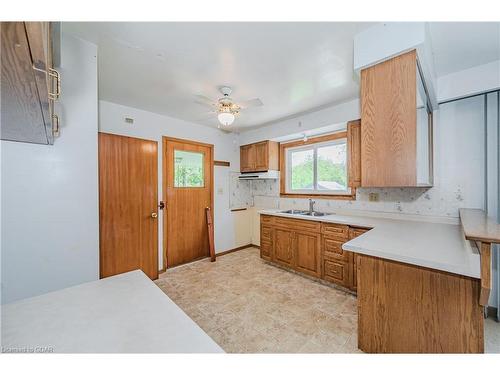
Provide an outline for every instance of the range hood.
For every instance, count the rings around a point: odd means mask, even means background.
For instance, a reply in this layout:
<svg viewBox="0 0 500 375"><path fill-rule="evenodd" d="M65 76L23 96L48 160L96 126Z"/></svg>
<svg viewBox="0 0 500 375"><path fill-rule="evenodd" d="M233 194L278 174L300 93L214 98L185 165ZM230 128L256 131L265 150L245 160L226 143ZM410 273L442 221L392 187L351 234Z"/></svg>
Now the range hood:
<svg viewBox="0 0 500 375"><path fill-rule="evenodd" d="M270 179L279 179L279 171L275 170L271 170L264 172L260 172L252 173L254 172L244 173L240 174L238 178L241 180L249 180Z"/></svg>

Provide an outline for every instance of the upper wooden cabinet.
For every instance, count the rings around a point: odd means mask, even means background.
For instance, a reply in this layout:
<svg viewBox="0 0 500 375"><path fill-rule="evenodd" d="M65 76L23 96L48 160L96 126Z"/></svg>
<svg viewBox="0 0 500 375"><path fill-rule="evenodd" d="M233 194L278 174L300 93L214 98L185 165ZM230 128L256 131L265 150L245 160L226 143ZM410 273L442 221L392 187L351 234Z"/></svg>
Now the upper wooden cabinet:
<svg viewBox="0 0 500 375"><path fill-rule="evenodd" d="M240 147L240 170L242 173L249 172L262 172L270 170L279 170L279 146L278 142L266 141L256 143L245 145Z"/></svg>
<svg viewBox="0 0 500 375"><path fill-rule="evenodd" d="M416 51L414 50L360 71L361 73L361 187L411 187L432 185L432 116L425 86L419 70Z"/></svg>
<svg viewBox="0 0 500 375"><path fill-rule="evenodd" d="M58 99L60 92L60 80L59 73L53 69L52 25L48 22L1 22L1 111L2 115L1 128L1 139L5 140L43 144L52 144L59 131L59 120L54 111L54 101Z"/></svg>

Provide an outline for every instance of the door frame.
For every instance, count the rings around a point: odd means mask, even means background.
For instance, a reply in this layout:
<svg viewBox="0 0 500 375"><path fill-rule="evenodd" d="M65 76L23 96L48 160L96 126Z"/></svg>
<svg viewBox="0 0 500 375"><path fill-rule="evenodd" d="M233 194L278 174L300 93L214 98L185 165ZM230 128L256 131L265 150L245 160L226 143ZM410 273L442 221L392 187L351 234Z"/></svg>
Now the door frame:
<svg viewBox="0 0 500 375"><path fill-rule="evenodd" d="M210 147L210 167L211 171L210 178L210 210L212 218L212 222L214 222L214 145L206 143L181 138L162 136L162 199L165 204L165 208L163 211L162 239L163 245L163 270L167 271L167 262L168 244L167 240L168 230L167 226L168 224L168 211L169 205L167 199L167 178L168 174L167 165L167 141L180 142L200 146Z"/></svg>

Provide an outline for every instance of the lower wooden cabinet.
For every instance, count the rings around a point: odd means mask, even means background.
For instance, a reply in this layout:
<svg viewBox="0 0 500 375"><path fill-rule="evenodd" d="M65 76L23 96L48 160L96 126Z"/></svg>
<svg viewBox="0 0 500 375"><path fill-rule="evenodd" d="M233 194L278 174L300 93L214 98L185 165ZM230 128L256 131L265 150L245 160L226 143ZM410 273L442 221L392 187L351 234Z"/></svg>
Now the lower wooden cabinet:
<svg viewBox="0 0 500 375"><path fill-rule="evenodd" d="M321 257L320 252L321 238L320 234L318 234L307 232L295 232L294 244L293 249L295 261L295 267L297 271L316 277L321 277Z"/></svg>
<svg viewBox="0 0 500 375"><path fill-rule="evenodd" d="M280 264L293 268L294 264L293 243L294 233L292 230L277 228L275 228L274 231L273 256L273 260Z"/></svg>
<svg viewBox="0 0 500 375"><path fill-rule="evenodd" d="M315 221L261 215L261 228L260 253L262 258L311 276L320 278L356 291L357 283L356 263L357 259L356 254L343 250L342 246L345 242L366 232L368 229L356 228L351 228L345 225L315 222Z"/></svg>
<svg viewBox="0 0 500 375"><path fill-rule="evenodd" d="M351 253L351 262L353 265L352 270L351 285L351 289L355 291L357 291L357 281L358 259L358 254L354 253ZM349 231L349 240L350 240L359 236L363 234L370 229L358 228L350 228Z"/></svg>

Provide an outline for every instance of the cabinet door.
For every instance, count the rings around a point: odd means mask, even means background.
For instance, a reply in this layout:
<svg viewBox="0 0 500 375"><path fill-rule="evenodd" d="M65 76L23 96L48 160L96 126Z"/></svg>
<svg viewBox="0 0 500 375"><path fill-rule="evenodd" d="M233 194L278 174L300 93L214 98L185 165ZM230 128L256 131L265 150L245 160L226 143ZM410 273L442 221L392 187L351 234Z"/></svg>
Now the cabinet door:
<svg viewBox="0 0 500 375"><path fill-rule="evenodd" d="M321 237L320 234L305 232L295 232L294 250L295 266L298 271L317 277L321 277L320 248L320 241Z"/></svg>
<svg viewBox="0 0 500 375"><path fill-rule="evenodd" d="M356 291L357 289L357 276L358 254L349 252L349 258L350 268L352 271L352 276L350 284L350 289ZM363 234L368 231L368 229L356 228L350 228L349 231L349 240L350 240L359 236Z"/></svg>
<svg viewBox="0 0 500 375"><path fill-rule="evenodd" d="M268 145L268 141L258 143L254 144L255 156L255 171L267 171L269 168L269 158Z"/></svg>
<svg viewBox="0 0 500 375"><path fill-rule="evenodd" d="M247 145L245 146L241 146L240 149L240 171L243 172L253 172L255 169L255 160L256 156L255 149L255 145Z"/></svg>
<svg viewBox="0 0 500 375"><path fill-rule="evenodd" d="M46 129L51 127L46 125L46 120L42 108L33 65L29 43L27 37L24 22L1 22L1 82L2 114L1 139L15 141L42 144L49 144ZM47 90L45 86L40 93L45 94Z"/></svg>
<svg viewBox="0 0 500 375"><path fill-rule="evenodd" d="M272 227L264 225L261 225L260 238L260 252L261 258L268 260L272 260L272 255L273 231Z"/></svg>
<svg viewBox="0 0 500 375"><path fill-rule="evenodd" d="M293 242L294 232L290 230L275 228L274 232L273 251L274 259L276 262L289 267L293 267L293 256L294 258L293 249Z"/></svg>
<svg viewBox="0 0 500 375"><path fill-rule="evenodd" d="M365 69L361 72L361 187L401 187L416 186L416 102L416 71L417 63L415 50L409 52Z"/></svg>

